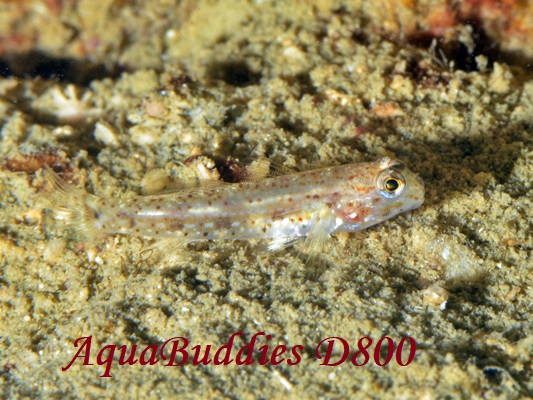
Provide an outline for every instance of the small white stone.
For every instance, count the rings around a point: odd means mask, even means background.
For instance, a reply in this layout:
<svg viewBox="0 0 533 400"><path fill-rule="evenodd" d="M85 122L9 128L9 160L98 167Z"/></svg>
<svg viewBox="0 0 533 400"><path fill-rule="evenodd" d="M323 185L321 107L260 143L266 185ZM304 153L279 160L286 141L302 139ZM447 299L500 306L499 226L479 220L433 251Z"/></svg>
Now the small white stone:
<svg viewBox="0 0 533 400"><path fill-rule="evenodd" d="M164 189L168 185L170 181L167 175L163 169L155 169L150 171L142 178L141 185L145 194L151 194L156 193Z"/></svg>
<svg viewBox="0 0 533 400"><path fill-rule="evenodd" d="M117 136L118 134L117 129L110 124L104 121L100 121L96 124L94 134L95 139L100 142L109 147L117 147L121 144Z"/></svg>
<svg viewBox="0 0 533 400"><path fill-rule="evenodd" d="M431 285L423 291L422 295L424 300L424 302L439 306L440 310L444 310L449 297L449 292L444 288L440 286L436 285Z"/></svg>

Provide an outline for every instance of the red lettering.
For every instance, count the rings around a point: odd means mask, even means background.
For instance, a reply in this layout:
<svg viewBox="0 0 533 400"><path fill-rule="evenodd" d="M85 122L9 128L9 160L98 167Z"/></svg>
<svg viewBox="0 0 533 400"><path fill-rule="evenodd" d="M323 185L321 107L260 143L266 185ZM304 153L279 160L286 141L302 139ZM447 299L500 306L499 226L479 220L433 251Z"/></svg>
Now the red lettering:
<svg viewBox="0 0 533 400"><path fill-rule="evenodd" d="M264 332L259 332L254 334L251 339L249 343L242 347L238 352L235 360L237 365L251 365L256 361L253 357L253 353L256 341L258 337L264 335ZM246 357L244 361L241 360L241 356L243 355L246 350Z"/></svg>
<svg viewBox="0 0 533 400"><path fill-rule="evenodd" d="M163 360L171 360L164 366L180 366L184 365L187 361L189 356L186 350L189 343L188 339L184 337L173 337L164 342L160 350L160 355ZM170 355L168 358L164 355L164 350L166 345L172 341L172 347ZM175 363L175 360L177 353L180 353L182 357L178 364ZM179 348L180 341L183 341L183 347Z"/></svg>
<svg viewBox="0 0 533 400"><path fill-rule="evenodd" d="M284 345L279 345L274 348L274 349L270 358L270 361L272 365L278 365L283 362L286 358L282 358L278 360L278 357L284 354L287 349L288 348Z"/></svg>
<svg viewBox="0 0 533 400"><path fill-rule="evenodd" d="M402 366L406 366L410 364L413 360L415 356L416 352L416 342L413 338L409 337L405 337L400 340L400 341L396 350L396 361L398 365ZM408 358L406 362L402 363L403 346L404 346L405 341L409 341L410 346L410 350Z"/></svg>
<svg viewBox="0 0 533 400"><path fill-rule="evenodd" d="M104 378L111 378L110 371L112 365L114 353L116 348L116 345L105 345L99 352L96 359L97 363L97 365L102 366L100 365L106 364L106 366L104 374L99 377ZM108 351L107 355L104 359L104 353L107 349Z"/></svg>
<svg viewBox="0 0 533 400"><path fill-rule="evenodd" d="M337 366L345 362L349 355L350 349L348 342L344 339L340 337L328 337L320 342L316 348L315 353L316 357L320 360L324 357L324 361L319 365L333 366ZM342 356L337 362L331 363L330 362L334 347L336 341L339 341L343 347L343 351ZM322 345L326 343L327 341L328 345L325 356L320 355L320 349Z"/></svg>
<svg viewBox="0 0 533 400"><path fill-rule="evenodd" d="M261 353L259 363L261 364L259 365L264 365L268 363L269 362L268 355L268 350L269 348L268 344L266 344L258 348L258 352Z"/></svg>
<svg viewBox="0 0 533 400"><path fill-rule="evenodd" d="M269 362L268 357L268 351L269 347L268 344L266 344L258 348L258 352L261 353L260 359L259 361L260 365L264 365L268 363ZM270 335L266 335L266 339L267 341L271 339L273 337Z"/></svg>
<svg viewBox="0 0 533 400"><path fill-rule="evenodd" d="M123 345L117 348L121 351L120 352L119 361L118 360L119 365L123 365L127 364L132 365L136 364L138 360L135 357L136 353L137 345L133 344L131 350L129 357L125 360L124 358L127 352L127 346Z"/></svg>
<svg viewBox="0 0 533 400"><path fill-rule="evenodd" d="M219 365L222 364L227 365L231 364L234 360L230 358L231 356L231 351L233 347L233 342L236 336L242 335L244 333L242 332L237 332L233 334L232 334L230 338L227 343L219 348L215 354L213 361L215 365ZM225 354L223 359L221 361L220 358L219 358L223 350L224 352L225 350Z"/></svg>
<svg viewBox="0 0 533 400"><path fill-rule="evenodd" d="M61 368L63 372L69 369L73 364L78 357L84 358L83 365L94 365L89 362L90 356L90 350L92 339L92 335L85 337L80 337L74 341L74 347L78 347L78 342L83 340L83 342L78 350L75 355L67 366ZM83 355L79 355L82 351L86 351Z"/></svg>
<svg viewBox="0 0 533 400"><path fill-rule="evenodd" d="M146 347L142 352L140 356L140 360L139 360L141 365L147 365L145 364L153 365L158 364L159 360L157 356L158 352L158 348L159 346L155 344ZM150 353L150 357L146 361L146 356L149 352Z"/></svg>
<svg viewBox="0 0 533 400"><path fill-rule="evenodd" d="M385 366L389 363L392 358L394 354L395 349L393 340L389 337L384 336L386 337L383 337L378 341L374 350L374 361L376 365L381 366ZM380 359L381 351L381 347L384 340L388 341L387 342L387 354L386 358L382 364Z"/></svg>
<svg viewBox="0 0 533 400"><path fill-rule="evenodd" d="M367 350L372 344L372 340L369 336L365 336L361 338L360 338L357 343L358 351L355 352L353 356L351 361L353 365L358 366L363 366L367 364L370 359L370 356ZM357 359L359 355L363 355L364 359L362 364L358 363ZM363 341L366 341L366 344L363 344Z"/></svg>
<svg viewBox="0 0 533 400"><path fill-rule="evenodd" d="M199 359L199 354L201 350L201 345L197 345L193 347L192 346L191 350L194 350L193 363L193 365L197 365L201 364L206 365L210 364L212 360L209 357L210 350L212 346L210 345L206 345L206 349L202 358L203 359Z"/></svg>
<svg viewBox="0 0 533 400"><path fill-rule="evenodd" d="M291 358L288 358L287 363L291 366L299 364L301 361L301 355L299 352L299 351L303 351L304 348L303 345L296 345L291 349L291 353L295 358L294 362Z"/></svg>

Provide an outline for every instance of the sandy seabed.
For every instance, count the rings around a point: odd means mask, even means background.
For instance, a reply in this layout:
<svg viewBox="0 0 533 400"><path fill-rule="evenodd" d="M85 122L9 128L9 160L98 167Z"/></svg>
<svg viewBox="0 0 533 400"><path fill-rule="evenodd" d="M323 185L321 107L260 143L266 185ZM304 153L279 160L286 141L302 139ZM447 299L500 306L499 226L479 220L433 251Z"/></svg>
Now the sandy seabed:
<svg viewBox="0 0 533 400"><path fill-rule="evenodd" d="M0 5L0 391L1 398L200 398L515 399L533 397L532 181L533 79L533 11L530 3L509 1L495 10L494 2L394 1L265 1L1 0ZM370 229L336 239L336 250L307 261L295 249L270 254L257 242L198 242L163 253L141 251L152 244L149 239L113 235L91 246L59 229L47 208L43 166L50 165L71 183L110 200L163 188L168 177L185 177L194 169L213 179L228 179L234 159L268 157L293 169L368 161L387 155L402 160L426 182L426 200L422 207ZM362 367L347 361L337 366L321 366L314 349L326 337L343 337L355 353L359 339L366 336L375 342L387 335L397 344L407 335L417 341L416 358L407 366L399 366L395 358L383 368L372 359ZM212 346L212 355L234 335L232 356L256 336L253 365L200 365L164 366L170 361L156 360L163 343L174 337L186 338L190 345ZM136 365L122 365L119 347L98 352L107 345L138 347ZM90 336L90 352L64 371L80 348L88 350L89 339L74 340ZM273 352L281 345L288 349L278 358ZM341 358L340 346L332 354Z"/></svg>

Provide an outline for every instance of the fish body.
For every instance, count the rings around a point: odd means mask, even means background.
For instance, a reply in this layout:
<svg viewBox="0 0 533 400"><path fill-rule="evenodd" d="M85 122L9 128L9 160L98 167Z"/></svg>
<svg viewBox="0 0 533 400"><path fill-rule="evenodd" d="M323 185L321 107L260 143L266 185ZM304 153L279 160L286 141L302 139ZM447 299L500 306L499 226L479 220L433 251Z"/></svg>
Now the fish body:
<svg viewBox="0 0 533 400"><path fill-rule="evenodd" d="M386 157L374 162L337 166L256 180L245 181L233 184L209 181L196 187L163 194L119 199L106 199L91 195L80 189L71 188L57 176L53 176L56 188L61 193L62 201L61 214L78 233L90 237L106 234L121 234L145 236L157 238L176 238L186 242L199 240L222 239L270 239L270 250L286 247L301 238L306 238L307 245L318 245L335 233L356 231L379 223L402 213L419 207L424 201L424 186L421 180L399 161Z"/></svg>

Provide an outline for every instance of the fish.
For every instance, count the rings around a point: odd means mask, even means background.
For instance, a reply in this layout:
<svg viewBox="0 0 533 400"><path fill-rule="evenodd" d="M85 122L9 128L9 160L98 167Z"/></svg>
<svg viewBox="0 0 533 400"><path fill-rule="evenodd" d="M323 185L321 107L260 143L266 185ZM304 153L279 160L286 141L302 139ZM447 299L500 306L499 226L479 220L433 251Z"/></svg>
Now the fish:
<svg viewBox="0 0 533 400"><path fill-rule="evenodd" d="M268 240L268 250L277 251L301 242L303 251L310 253L324 250L332 237L338 233L360 231L419 207L424 203L424 182L400 161L386 156L376 161L328 167L294 173L277 173L269 175L254 172L244 181L233 183L212 180L182 181L175 190L158 194L128 197L105 198L92 194L65 181L50 168L45 169L44 179L52 184L52 206L55 210L57 219L63 221L77 238L93 243L106 235L120 234L165 239L175 239L183 243L204 240L238 240L261 239Z"/></svg>

